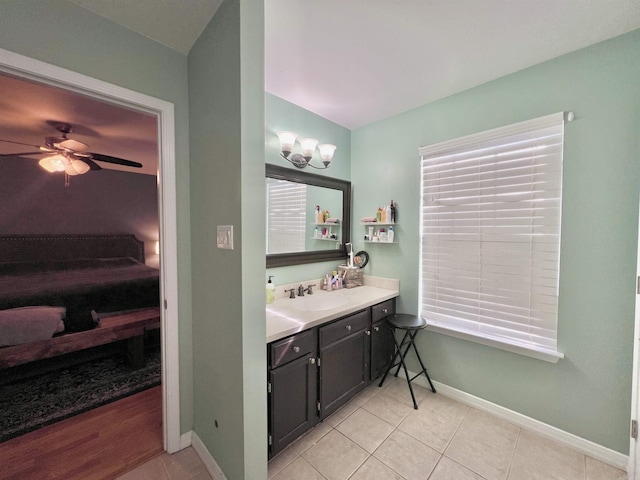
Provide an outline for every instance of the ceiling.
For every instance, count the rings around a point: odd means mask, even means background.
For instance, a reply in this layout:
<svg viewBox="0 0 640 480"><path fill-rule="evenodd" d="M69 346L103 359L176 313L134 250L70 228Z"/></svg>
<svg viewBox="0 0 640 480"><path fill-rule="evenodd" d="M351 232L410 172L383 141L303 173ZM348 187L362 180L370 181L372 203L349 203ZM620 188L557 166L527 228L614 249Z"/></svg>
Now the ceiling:
<svg viewBox="0 0 640 480"><path fill-rule="evenodd" d="M265 0L265 79L267 91L348 128L353 129L402 112L640 27L640 0ZM75 3L150 37L182 53L187 53L219 6L219 0L70 0Z"/></svg>
<svg viewBox="0 0 640 480"><path fill-rule="evenodd" d="M640 1L634 0L265 0L265 83L267 91L348 128L353 129L405 111L640 27ZM141 162L145 165L143 173L155 174L157 151L155 118L75 94L0 75L0 91L12 91L12 96L0 95L0 137L33 145L44 144L44 137L58 134L47 121L64 121L74 125L70 137L89 145L89 151ZM186 55L219 6L222 0L69 0ZM20 153L29 147L0 142L0 153Z"/></svg>

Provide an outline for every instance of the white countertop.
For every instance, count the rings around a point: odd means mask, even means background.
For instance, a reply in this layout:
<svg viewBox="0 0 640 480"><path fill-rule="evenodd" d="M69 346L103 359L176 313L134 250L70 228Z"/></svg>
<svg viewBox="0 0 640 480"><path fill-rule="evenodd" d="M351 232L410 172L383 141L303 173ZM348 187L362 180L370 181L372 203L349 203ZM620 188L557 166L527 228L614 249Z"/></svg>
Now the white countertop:
<svg viewBox="0 0 640 480"><path fill-rule="evenodd" d="M365 277L365 285L349 289L342 289L334 291L317 290L311 295L307 295L293 299L287 298L279 298L274 303L266 305L266 342L269 343L355 312L392 298L399 296L399 281L377 277ZM305 303L312 304L316 309L311 311L304 308ZM342 304L334 307L330 304Z"/></svg>

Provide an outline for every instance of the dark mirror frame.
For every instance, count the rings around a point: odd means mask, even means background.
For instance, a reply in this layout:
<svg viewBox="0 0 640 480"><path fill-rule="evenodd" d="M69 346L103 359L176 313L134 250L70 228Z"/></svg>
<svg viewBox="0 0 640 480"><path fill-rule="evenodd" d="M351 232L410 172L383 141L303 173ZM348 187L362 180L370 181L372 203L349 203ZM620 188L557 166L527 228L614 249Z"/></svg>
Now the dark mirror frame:
<svg viewBox="0 0 640 480"><path fill-rule="evenodd" d="M350 219L351 205L351 182L343 180L296 170L272 164L266 164L266 177L332 189L342 191L342 200L341 235L341 249L306 252L302 252L275 254L266 255L266 264L267 268L337 260L344 260L347 256L345 244L350 242L351 223Z"/></svg>

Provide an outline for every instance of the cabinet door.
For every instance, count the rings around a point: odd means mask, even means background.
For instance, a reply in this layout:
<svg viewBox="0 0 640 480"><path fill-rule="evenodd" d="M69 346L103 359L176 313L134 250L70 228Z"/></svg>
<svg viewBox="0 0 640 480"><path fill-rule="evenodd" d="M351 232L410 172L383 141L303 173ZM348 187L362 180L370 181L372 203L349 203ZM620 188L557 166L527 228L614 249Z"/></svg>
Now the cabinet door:
<svg viewBox="0 0 640 480"><path fill-rule="evenodd" d="M370 338L367 330L361 330L329 345L320 350L320 417L325 418L346 403L369 383L369 372Z"/></svg>
<svg viewBox="0 0 640 480"><path fill-rule="evenodd" d="M283 366L270 370L269 379L271 386L271 392L269 396L269 421L270 441L269 458L275 455L291 442L315 425L318 419L316 410L317 392L317 367L314 355L306 355Z"/></svg>
<svg viewBox="0 0 640 480"><path fill-rule="evenodd" d="M371 379L372 381L384 374L393 357L395 349L392 330L386 321L382 320L372 324L371 335Z"/></svg>

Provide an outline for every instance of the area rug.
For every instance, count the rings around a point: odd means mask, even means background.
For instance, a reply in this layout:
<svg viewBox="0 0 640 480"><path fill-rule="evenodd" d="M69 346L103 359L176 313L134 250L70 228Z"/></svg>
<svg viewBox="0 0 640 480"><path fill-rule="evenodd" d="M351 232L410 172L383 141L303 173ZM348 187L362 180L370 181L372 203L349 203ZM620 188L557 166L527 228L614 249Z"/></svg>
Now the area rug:
<svg viewBox="0 0 640 480"><path fill-rule="evenodd" d="M50 424L155 386L161 383L161 367L160 348L146 352L146 363L143 368L135 369L129 366L123 356L117 355L63 368L29 378L0 385L0 442L16 437Z"/></svg>

